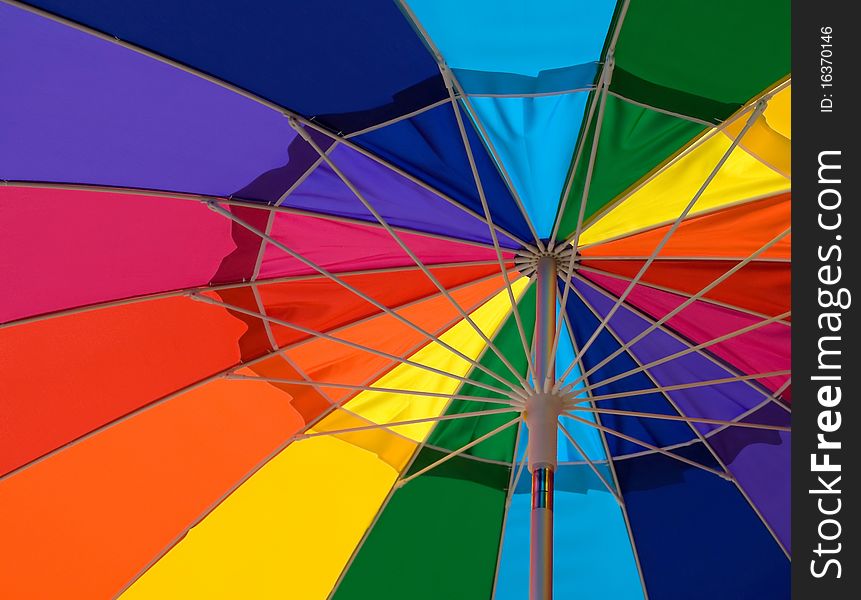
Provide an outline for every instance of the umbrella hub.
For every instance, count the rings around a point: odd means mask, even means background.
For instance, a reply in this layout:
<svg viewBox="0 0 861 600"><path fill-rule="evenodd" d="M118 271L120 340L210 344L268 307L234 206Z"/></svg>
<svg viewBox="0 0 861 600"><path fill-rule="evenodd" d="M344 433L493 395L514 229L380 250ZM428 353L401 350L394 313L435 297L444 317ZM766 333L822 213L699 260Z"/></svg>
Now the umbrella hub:
<svg viewBox="0 0 861 600"><path fill-rule="evenodd" d="M554 260L556 264L556 271L560 273L566 273L572 268L576 269L577 263L579 256L575 256L573 266L571 263L573 249L569 244L564 244L551 249L539 250L525 249L516 253L515 260L515 266L522 274L528 277L532 277L536 276L538 263L541 259L550 258Z"/></svg>
<svg viewBox="0 0 861 600"><path fill-rule="evenodd" d="M557 464L557 438L558 434L557 421L564 407L564 396L553 393L536 392L525 401L524 417L529 433L527 447L528 467L531 472L543 466L555 471Z"/></svg>

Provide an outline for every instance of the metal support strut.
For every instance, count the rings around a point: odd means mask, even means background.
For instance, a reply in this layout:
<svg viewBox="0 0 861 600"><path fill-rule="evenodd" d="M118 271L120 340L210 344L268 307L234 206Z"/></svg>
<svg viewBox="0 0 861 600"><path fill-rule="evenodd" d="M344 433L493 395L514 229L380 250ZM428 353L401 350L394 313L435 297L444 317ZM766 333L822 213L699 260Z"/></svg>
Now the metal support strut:
<svg viewBox="0 0 861 600"><path fill-rule="evenodd" d="M562 408L559 397L551 393L555 376L554 354L552 348L556 326L557 260L552 256L542 256L537 261L536 274L535 377L534 386L536 390L526 401L525 421L529 431L527 452L532 481L530 556L530 600L552 600L553 535L553 485L556 466L557 436L557 420Z"/></svg>

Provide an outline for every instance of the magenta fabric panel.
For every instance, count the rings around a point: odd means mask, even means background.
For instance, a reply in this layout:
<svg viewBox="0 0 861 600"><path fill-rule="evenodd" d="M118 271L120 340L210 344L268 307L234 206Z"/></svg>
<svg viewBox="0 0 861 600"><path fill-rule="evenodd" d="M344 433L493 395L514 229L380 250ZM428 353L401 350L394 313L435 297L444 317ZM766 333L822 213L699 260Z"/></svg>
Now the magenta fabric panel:
<svg viewBox="0 0 861 600"><path fill-rule="evenodd" d="M632 344L629 348L630 354L639 363L647 367L648 376L659 386L694 384L733 377L730 371L703 351L689 352L690 342L677 339L662 329L650 329L650 322L623 304L610 319L608 326L621 343ZM729 421L735 419L762 404L767 393L744 382L736 381L720 384L700 385L696 387L669 391L665 394L683 415L696 418L713 419ZM602 317L607 317L615 302L615 296L577 279L573 284ZM712 431L718 425L702 423L696 423L691 426L702 433ZM632 343L635 337L643 336L639 341ZM638 403L636 398L631 398L634 405ZM660 363L668 357L675 357Z"/></svg>
<svg viewBox="0 0 861 600"><path fill-rule="evenodd" d="M0 219L4 224L4 235L0 237L0 277L8 289L0 301L0 322L63 309L128 297L208 284L219 269L222 259L234 250L230 221L208 209L204 204L195 201L115 193L8 187L0 187Z"/></svg>
<svg viewBox="0 0 861 600"><path fill-rule="evenodd" d="M791 327L779 323L773 323L708 347L708 351L724 360L746 374L752 374L791 369ZM762 320L756 316L701 301L696 301L668 320L665 325L698 344L704 343L743 328L753 325ZM627 301L650 316L659 319L683 303L687 298L640 284L627 296ZM591 280L618 296L623 293L629 282L615 278L591 273L583 273ZM772 392L784 385L788 376L779 376L756 380Z"/></svg>
<svg viewBox="0 0 861 600"><path fill-rule="evenodd" d="M332 272L341 272L404 266L415 266L415 262L411 259L386 230L379 226L369 226L295 214L277 213L271 226L271 236L298 254ZM471 261L496 261L496 254L493 249L475 246L408 233L398 232L400 239L426 264ZM294 275L319 273L314 269L305 265L270 242L265 248L259 275L260 279ZM504 252L506 258L512 257L511 252Z"/></svg>

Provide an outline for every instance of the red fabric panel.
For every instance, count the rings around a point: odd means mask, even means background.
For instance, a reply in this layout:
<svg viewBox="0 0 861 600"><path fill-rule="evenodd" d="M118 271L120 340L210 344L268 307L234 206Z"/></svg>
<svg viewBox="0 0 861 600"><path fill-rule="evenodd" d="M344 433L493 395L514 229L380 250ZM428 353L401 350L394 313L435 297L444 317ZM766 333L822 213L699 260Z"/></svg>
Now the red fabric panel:
<svg viewBox="0 0 861 600"><path fill-rule="evenodd" d="M750 263L706 294L706 297L756 312L774 316L790 310L791 294L791 274L789 263L769 263L756 262ZM738 261L684 261L663 260L653 262L640 280L694 295L736 265ZM582 265L632 278L637 274L645 261L637 260L586 261Z"/></svg>

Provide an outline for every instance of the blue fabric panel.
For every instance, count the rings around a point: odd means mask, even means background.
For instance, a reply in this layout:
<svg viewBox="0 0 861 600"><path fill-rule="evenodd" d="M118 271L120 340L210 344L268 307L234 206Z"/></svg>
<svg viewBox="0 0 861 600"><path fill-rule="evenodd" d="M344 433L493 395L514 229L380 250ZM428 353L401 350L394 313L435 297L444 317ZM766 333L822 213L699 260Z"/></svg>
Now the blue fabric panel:
<svg viewBox="0 0 861 600"><path fill-rule="evenodd" d="M475 97L469 100L482 124L490 144L495 150L540 237L545 239L550 236L577 141L589 93L585 92L522 98Z"/></svg>
<svg viewBox="0 0 861 600"><path fill-rule="evenodd" d="M651 598L663 600L757 600L786 599L790 597L790 564L771 535L733 483L665 456L654 454L646 456L616 461L615 465L638 552L647 590ZM708 450L698 443L678 452L700 463L716 466Z"/></svg>
<svg viewBox="0 0 861 600"><path fill-rule="evenodd" d="M444 105L376 130L354 137L352 141L408 172L471 209L483 218L485 214L451 104ZM531 241L533 237L521 212L467 115L461 110L471 149L494 223L526 241Z"/></svg>
<svg viewBox="0 0 861 600"><path fill-rule="evenodd" d="M707 441L725 463L745 493L771 527L786 549L791 551L791 433L739 427L728 427L708 437ZM742 420L752 423L768 423L786 426L791 425L791 415L773 403L768 403Z"/></svg>
<svg viewBox="0 0 861 600"><path fill-rule="evenodd" d="M352 132L426 106L448 96L436 63L395 2L388 0L311 0L242 2L223 0L37 0L31 4L150 50L231 83L316 120L335 131Z"/></svg>
<svg viewBox="0 0 861 600"><path fill-rule="evenodd" d="M689 442L697 437L692 429L684 422L602 414L601 421L603 425L637 439L660 447ZM637 368L637 364L627 352L622 352L608 363L589 376L589 384L599 386L592 391L594 396L654 388L652 381L641 371L605 385L599 383L611 377ZM636 396L600 401L600 407L605 408L673 415L678 414L659 392ZM574 334L581 352L600 322L575 293L568 293L567 310ZM604 327L582 356L585 369L590 370L620 347L620 343ZM607 440L612 456L643 452L646 448L608 433Z"/></svg>

